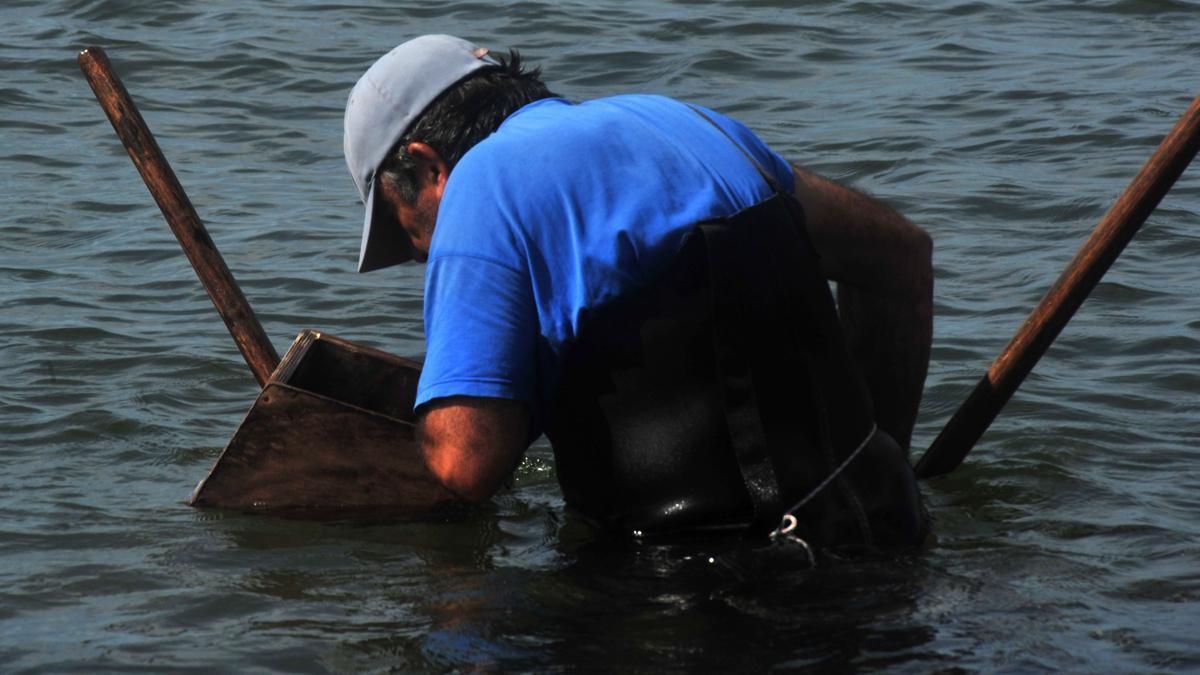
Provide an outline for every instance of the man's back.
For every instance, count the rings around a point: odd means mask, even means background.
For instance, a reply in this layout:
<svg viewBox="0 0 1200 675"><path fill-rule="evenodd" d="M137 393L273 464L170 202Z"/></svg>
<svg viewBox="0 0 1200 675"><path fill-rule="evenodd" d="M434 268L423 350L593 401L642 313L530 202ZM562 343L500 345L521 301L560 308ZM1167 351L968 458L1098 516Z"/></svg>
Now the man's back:
<svg viewBox="0 0 1200 675"><path fill-rule="evenodd" d="M541 100L516 111L497 132L464 155L448 181L430 254L426 293L426 329L429 348L418 403L449 394L525 399L542 421L564 349L577 337L580 323L590 311L652 282L678 249L683 236L698 222L732 214L772 195L771 187L732 141L689 106L659 96L622 96L574 105L560 99ZM739 123L704 110L784 186L792 185L788 165Z"/></svg>

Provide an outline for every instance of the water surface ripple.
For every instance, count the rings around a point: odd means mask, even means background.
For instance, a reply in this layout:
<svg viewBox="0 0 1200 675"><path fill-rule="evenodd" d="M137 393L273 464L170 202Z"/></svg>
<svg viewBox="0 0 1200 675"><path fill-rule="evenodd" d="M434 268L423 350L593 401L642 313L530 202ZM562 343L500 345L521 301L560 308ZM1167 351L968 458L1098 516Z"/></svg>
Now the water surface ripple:
<svg viewBox="0 0 1200 675"><path fill-rule="evenodd" d="M548 448L536 445L518 472L515 488L478 513L432 521L310 523L189 509L183 503L253 401L255 384L78 72L74 57L85 44L106 47L279 351L305 326L412 356L422 352L420 268L354 275L360 209L341 157L341 110L350 86L372 59L409 35L452 32L495 48L520 47L561 94L580 99L622 92L656 92L697 101L738 116L794 161L878 195L926 227L936 239L936 340L916 446L925 447L1194 95L1200 92L1200 3L1189 0L851 2L834 0L457 2L8 0L0 26L0 425L0 671L13 672L176 671L307 672L609 669L639 671L808 669L903 672L1182 671L1200 670L1200 476L1196 468L1200 403L1200 166L1186 173L958 473L927 485L938 536L928 549L909 557L845 561L808 572L789 553L723 543L630 547L603 543L561 506Z"/></svg>

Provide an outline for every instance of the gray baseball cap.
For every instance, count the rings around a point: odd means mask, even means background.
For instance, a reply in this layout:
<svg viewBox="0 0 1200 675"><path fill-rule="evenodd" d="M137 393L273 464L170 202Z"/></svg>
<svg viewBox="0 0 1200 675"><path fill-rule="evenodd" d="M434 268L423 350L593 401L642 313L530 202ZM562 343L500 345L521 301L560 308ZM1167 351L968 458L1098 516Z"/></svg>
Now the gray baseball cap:
<svg viewBox="0 0 1200 675"><path fill-rule="evenodd" d="M387 153L417 118L440 94L479 68L500 65L484 49L470 42L452 36L434 34L415 38L396 47L375 62L358 81L349 96L344 117L344 152L347 164L366 209L358 270L365 272L411 260L412 251L406 234L386 227L373 227L376 173Z"/></svg>

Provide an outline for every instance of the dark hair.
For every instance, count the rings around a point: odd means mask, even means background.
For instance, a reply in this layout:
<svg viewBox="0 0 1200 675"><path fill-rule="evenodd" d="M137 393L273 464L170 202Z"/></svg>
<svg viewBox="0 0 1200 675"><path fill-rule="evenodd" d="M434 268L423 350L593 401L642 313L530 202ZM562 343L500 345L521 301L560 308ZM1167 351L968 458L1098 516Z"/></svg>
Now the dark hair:
<svg viewBox="0 0 1200 675"><path fill-rule="evenodd" d="M441 93L422 113L389 151L379 170L382 180L390 181L405 202L412 203L416 197L416 165L406 150L409 144L420 140L436 150L451 170L469 149L495 131L509 115L530 102L555 96L540 79L541 69L535 68L528 72L523 69L520 54L512 49L508 57L498 56L499 66L481 68Z"/></svg>

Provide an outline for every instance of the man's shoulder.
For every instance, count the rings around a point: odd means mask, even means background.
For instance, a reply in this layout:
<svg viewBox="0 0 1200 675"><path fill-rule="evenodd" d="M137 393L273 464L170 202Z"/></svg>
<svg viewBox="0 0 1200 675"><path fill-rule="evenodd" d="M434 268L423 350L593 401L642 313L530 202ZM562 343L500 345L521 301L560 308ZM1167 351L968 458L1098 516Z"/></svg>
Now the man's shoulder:
<svg viewBox="0 0 1200 675"><path fill-rule="evenodd" d="M741 150L749 152L762 166L774 171L785 186L790 184L790 169L743 125L709 109L654 94L627 94L575 103L560 98L536 101L514 112L497 131L467 152L452 171L442 205L446 218L439 217L439 227L453 216L458 228L511 228L510 239L543 224L588 216L587 222L624 222L662 211L664 195L680 217L707 218L746 206L764 195L760 177ZM727 204L729 194L742 195Z"/></svg>
<svg viewBox="0 0 1200 675"><path fill-rule="evenodd" d="M619 136L656 131L668 133L676 126L673 122L683 115L693 115L686 104L664 96L651 94L625 94L576 102L560 98L544 99L527 104L510 115L495 132L471 149L466 155L475 154L477 160L493 154L511 152L513 144L523 145L523 155L532 152L570 152L571 145L592 142L601 143L615 135Z"/></svg>
<svg viewBox="0 0 1200 675"><path fill-rule="evenodd" d="M573 171L592 173L606 166L641 161L636 155L659 152L664 148L683 149L698 144L711 144L713 128L690 104L657 94L625 94L577 102L556 98L535 101L514 112L496 131L468 151L458 163L474 184L481 175L507 176L511 179L531 180L543 176L551 183L566 180ZM724 126L737 123L707 109L700 109Z"/></svg>
<svg viewBox="0 0 1200 675"><path fill-rule="evenodd" d="M473 195L459 194L459 198L475 199L486 194L493 204L510 201L515 188L526 199L543 190L556 191L575 179L589 181L607 177L595 173L602 167L630 163L633 155L646 146L638 142L671 132L668 110L683 109L683 104L663 96L640 94L629 94L577 102L559 98L544 99L530 103L514 112L496 131L466 152L450 174L455 192L468 188Z"/></svg>

